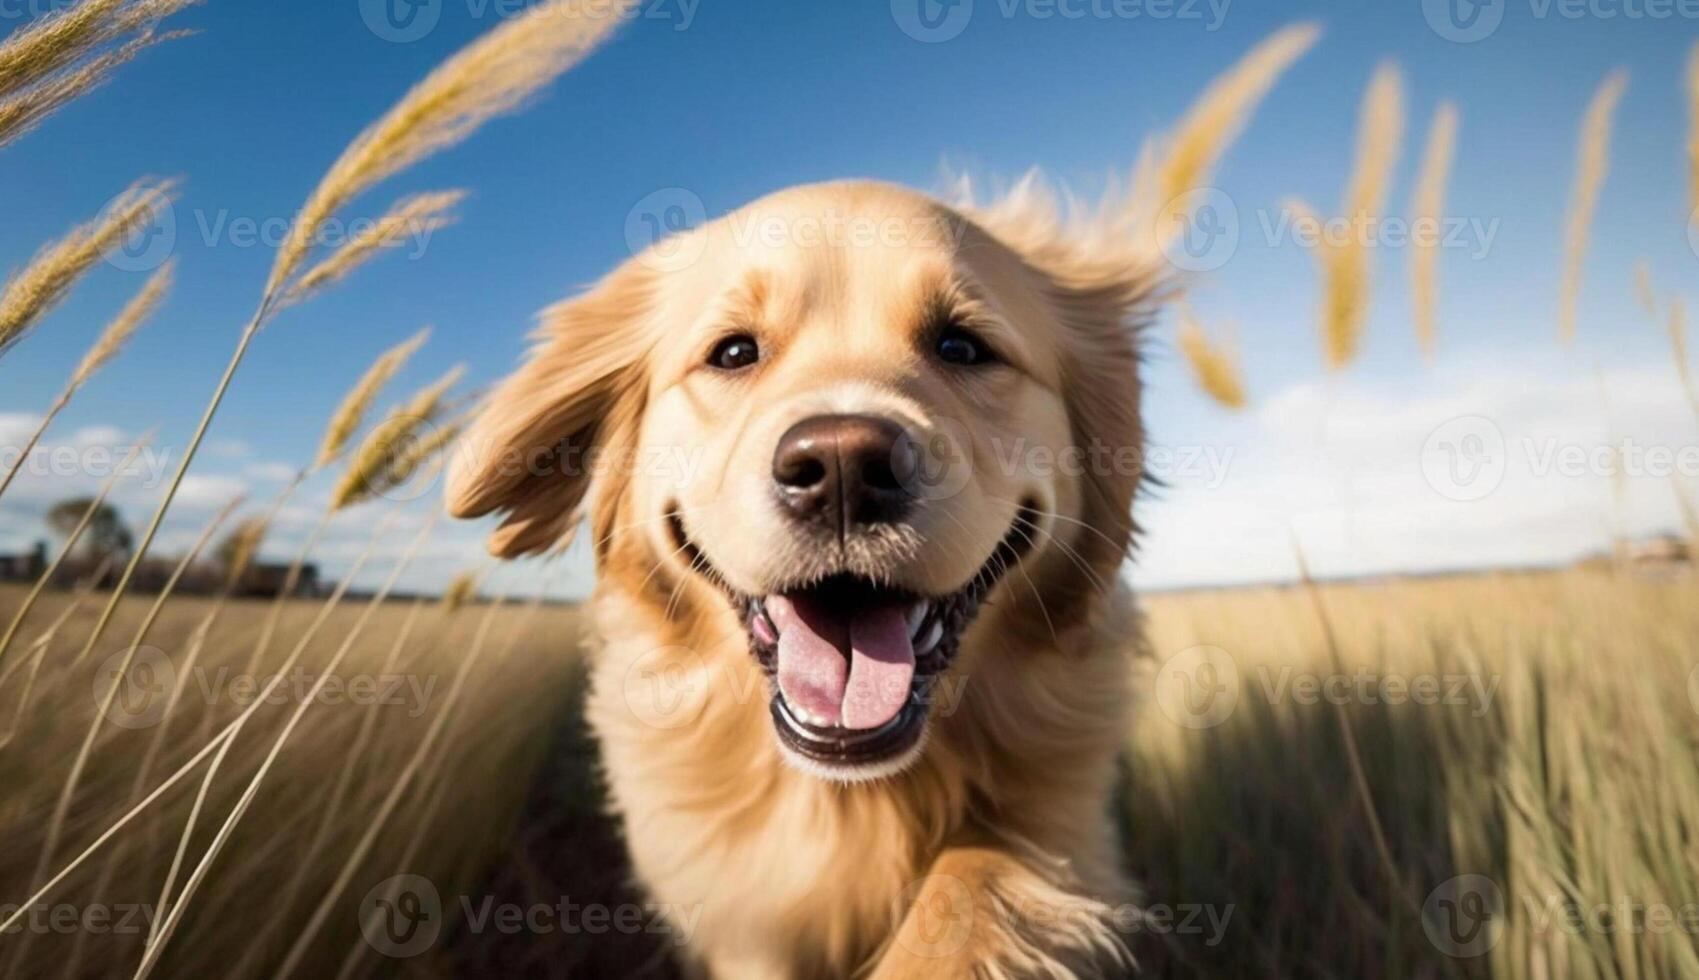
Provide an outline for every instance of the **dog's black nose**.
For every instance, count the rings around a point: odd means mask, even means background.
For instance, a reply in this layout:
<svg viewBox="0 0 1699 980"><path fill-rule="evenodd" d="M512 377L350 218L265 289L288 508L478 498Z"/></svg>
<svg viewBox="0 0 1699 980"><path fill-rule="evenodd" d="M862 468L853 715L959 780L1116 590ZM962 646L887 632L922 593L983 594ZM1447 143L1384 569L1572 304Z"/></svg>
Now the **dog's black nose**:
<svg viewBox="0 0 1699 980"><path fill-rule="evenodd" d="M903 427L892 420L862 415L825 415L808 418L791 427L779 440L773 462L773 476L780 499L794 517L835 527L840 537L861 526L899 520L908 513L915 499L901 476L914 473L917 449Z"/></svg>

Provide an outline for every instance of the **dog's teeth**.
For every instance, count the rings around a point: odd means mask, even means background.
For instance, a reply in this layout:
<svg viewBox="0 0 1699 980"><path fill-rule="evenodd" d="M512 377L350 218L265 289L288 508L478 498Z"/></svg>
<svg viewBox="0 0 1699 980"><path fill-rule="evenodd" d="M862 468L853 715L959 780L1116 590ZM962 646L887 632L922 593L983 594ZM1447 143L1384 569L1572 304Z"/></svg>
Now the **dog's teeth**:
<svg viewBox="0 0 1699 980"><path fill-rule="evenodd" d="M917 655L923 655L932 651L939 643L943 635L943 628L941 623L934 621L921 640L915 644L915 651Z"/></svg>
<svg viewBox="0 0 1699 980"><path fill-rule="evenodd" d="M791 710L799 720L808 725L819 728L831 727L828 720L813 713L806 708L795 704L790 704Z"/></svg>
<svg viewBox="0 0 1699 980"><path fill-rule="evenodd" d="M911 640L915 639L919 635L931 608L931 604L924 600L919 600L912 605L907 614L907 623Z"/></svg>

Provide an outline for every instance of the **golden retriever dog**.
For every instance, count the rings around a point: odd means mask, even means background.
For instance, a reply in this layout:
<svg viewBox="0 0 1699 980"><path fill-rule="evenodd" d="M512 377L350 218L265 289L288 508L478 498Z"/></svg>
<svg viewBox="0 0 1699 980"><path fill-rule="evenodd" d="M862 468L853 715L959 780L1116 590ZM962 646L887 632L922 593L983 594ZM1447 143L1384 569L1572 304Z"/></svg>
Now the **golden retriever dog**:
<svg viewBox="0 0 1699 980"><path fill-rule="evenodd" d="M1238 119L1309 40L1280 34L1219 83L1169 145L1192 162L1153 162L1131 192L1084 220L1062 221L1054 200L1030 181L991 207L955 206L895 185L850 181L791 188L655 245L546 317L533 355L489 397L452 468L448 505L457 516L502 515L490 549L507 558L557 549L587 519L597 571L589 715L640 883L659 903L697 915L687 954L712 978L1086 976L1124 973L1133 888L1123 879L1110 807L1119 749L1129 728L1139 615L1118 574L1130 551L1142 448L1138 333L1170 290L1163 249L1164 189L1190 189Z"/></svg>

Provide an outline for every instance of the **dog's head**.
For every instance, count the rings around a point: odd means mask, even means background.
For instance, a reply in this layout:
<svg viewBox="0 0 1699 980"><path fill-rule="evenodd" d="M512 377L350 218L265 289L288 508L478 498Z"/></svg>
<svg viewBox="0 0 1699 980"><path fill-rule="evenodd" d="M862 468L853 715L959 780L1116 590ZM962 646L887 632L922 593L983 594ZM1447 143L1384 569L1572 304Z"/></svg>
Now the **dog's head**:
<svg viewBox="0 0 1699 980"><path fill-rule="evenodd" d="M963 639L989 602L1047 636L1081 620L1127 553L1141 444L1135 326L1159 281L1148 259L1102 254L1021 208L974 214L887 184L839 183L786 190L639 255L586 294L549 312L532 358L494 393L458 456L448 493L457 515L504 514L490 547L507 557L557 548L588 514L599 568L666 612L681 595L740 620L752 656L773 680L769 709L778 743L792 758L834 779L870 778L902 767L921 750L932 683L975 652Z"/></svg>

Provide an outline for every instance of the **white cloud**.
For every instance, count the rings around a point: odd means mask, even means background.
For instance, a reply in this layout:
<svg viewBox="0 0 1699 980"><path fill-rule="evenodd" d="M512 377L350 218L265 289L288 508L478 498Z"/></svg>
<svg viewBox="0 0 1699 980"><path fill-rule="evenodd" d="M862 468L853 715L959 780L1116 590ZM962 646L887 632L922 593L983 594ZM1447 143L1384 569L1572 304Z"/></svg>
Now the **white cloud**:
<svg viewBox="0 0 1699 980"><path fill-rule="evenodd" d="M297 468L282 462L258 462L246 465L243 469L243 475L257 482L282 484L295 479Z"/></svg>
<svg viewBox="0 0 1699 980"><path fill-rule="evenodd" d="M40 423L41 416L25 413L0 413L0 447L20 447Z"/></svg>
<svg viewBox="0 0 1699 980"><path fill-rule="evenodd" d="M174 501L174 508L205 511L221 508L237 497L247 494L250 486L240 478L224 475L195 474L191 472L183 480Z"/></svg>
<svg viewBox="0 0 1699 980"><path fill-rule="evenodd" d="M1601 379L1536 369L1458 372L1411 381L1401 392L1370 388L1349 379L1296 386L1272 395L1236 435L1229 476L1216 487L1180 481L1142 506L1141 521L1149 533L1132 575L1141 584L1160 585L1287 578L1295 573L1294 534L1316 573L1332 575L1564 561L1605 545L1618 525L1629 535L1653 533L1679 526L1671 482L1699 479L1699 444L1692 415L1668 365L1607 371ZM1487 467L1467 485L1459 485L1446 468L1460 448L1485 454L1459 463ZM1608 445L1627 449L1620 509L1610 473Z"/></svg>
<svg viewBox="0 0 1699 980"><path fill-rule="evenodd" d="M249 457L254 453L251 447L245 440L230 438L209 440L205 443L204 452L211 457L227 459L244 459Z"/></svg>

